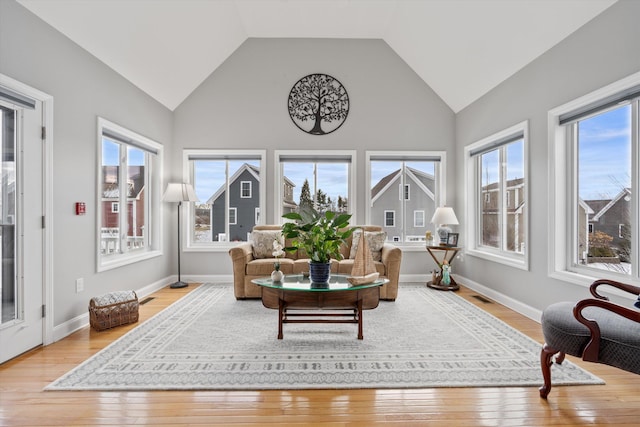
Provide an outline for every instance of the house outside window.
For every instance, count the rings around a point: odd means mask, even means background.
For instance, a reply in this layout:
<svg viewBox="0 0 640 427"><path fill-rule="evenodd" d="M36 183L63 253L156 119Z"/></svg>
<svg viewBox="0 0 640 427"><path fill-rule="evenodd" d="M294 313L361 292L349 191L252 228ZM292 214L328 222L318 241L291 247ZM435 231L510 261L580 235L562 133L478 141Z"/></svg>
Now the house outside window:
<svg viewBox="0 0 640 427"><path fill-rule="evenodd" d="M160 168L162 164L162 145L105 119L99 118L98 123L99 164L98 189L99 194L97 211L99 228L98 253L98 271L114 268L144 259L160 255L160 226L159 222L161 183Z"/></svg>
<svg viewBox="0 0 640 427"><path fill-rule="evenodd" d="M368 210L366 217L367 223L382 226L389 239L393 236L400 236L400 243L404 246L416 246L425 241L425 232L426 222L433 216L436 207L444 203L445 152L402 152L368 151L366 155L367 169L367 180L369 187L367 204Z"/></svg>
<svg viewBox="0 0 640 427"><path fill-rule="evenodd" d="M465 149L466 173L466 183L469 194L474 195L467 204L466 215L468 246L467 250L469 254L526 269L528 264L526 253L528 237L527 176L527 142L528 122L523 122L469 145Z"/></svg>
<svg viewBox="0 0 640 427"><path fill-rule="evenodd" d="M225 250L234 242L248 241L251 231L263 209L265 184L262 175L266 154L265 150L207 150L192 149L183 151L183 168L186 172L185 181L192 183L200 202L188 205L188 217L187 249L192 250L209 250L217 248Z"/></svg>
<svg viewBox="0 0 640 427"><path fill-rule="evenodd" d="M355 214L355 207L349 202L356 189L355 175L353 171L355 160L355 151L348 150L314 151L283 150L275 152L276 164L276 182L279 182L276 198L279 202L275 204L275 217L282 221L282 214L299 211L303 206L308 205L320 212L332 211L334 212Z"/></svg>
<svg viewBox="0 0 640 427"><path fill-rule="evenodd" d="M550 148L553 155L549 160L549 169L556 182L549 195L551 211L550 221L568 231L563 235L549 236L550 244L549 251L552 264L552 277L586 285L595 279L605 278L618 281L638 280L638 257L635 251L640 243L638 229L639 221L637 205L640 166L637 154L639 147L638 123L640 119L640 73L637 73L549 111L549 134L552 138Z"/></svg>

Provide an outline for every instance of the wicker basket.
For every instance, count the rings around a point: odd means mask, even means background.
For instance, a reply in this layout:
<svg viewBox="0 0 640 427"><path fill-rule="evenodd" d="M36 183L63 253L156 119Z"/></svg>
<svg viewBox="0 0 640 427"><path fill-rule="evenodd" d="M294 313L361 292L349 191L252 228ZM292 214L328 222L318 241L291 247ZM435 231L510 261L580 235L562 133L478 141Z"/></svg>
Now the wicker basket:
<svg viewBox="0 0 640 427"><path fill-rule="evenodd" d="M137 296L134 291L118 291L95 297L90 300L89 307L90 324L95 330L100 331L122 325L137 322L139 318L139 304Z"/></svg>

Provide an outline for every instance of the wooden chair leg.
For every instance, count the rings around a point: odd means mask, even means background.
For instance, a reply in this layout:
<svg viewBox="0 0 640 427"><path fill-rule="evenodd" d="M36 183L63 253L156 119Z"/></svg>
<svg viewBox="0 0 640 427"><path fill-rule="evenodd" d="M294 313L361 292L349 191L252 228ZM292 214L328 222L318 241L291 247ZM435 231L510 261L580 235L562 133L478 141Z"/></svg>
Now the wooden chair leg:
<svg viewBox="0 0 640 427"><path fill-rule="evenodd" d="M564 361L565 353L552 348L545 343L542 348L540 358L541 368L543 376L544 381L544 385L539 388L540 397L546 399L551 390L551 366L553 363L552 359L555 354L559 354L556 358L556 363L560 364Z"/></svg>

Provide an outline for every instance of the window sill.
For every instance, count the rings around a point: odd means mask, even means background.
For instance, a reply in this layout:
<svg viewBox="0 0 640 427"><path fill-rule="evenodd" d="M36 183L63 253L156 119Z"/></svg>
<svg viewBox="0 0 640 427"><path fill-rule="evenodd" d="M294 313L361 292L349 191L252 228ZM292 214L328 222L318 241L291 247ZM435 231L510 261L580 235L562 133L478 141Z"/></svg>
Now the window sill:
<svg viewBox="0 0 640 427"><path fill-rule="evenodd" d="M465 254L479 258L498 263L523 270L525 271L529 271L528 263L525 256L519 257L512 257L496 253L492 253L475 249L467 249Z"/></svg>
<svg viewBox="0 0 640 427"><path fill-rule="evenodd" d="M117 256L105 257L99 256L97 272L101 272L110 270L138 262L154 258L162 255L162 251L158 250L154 250L137 253Z"/></svg>

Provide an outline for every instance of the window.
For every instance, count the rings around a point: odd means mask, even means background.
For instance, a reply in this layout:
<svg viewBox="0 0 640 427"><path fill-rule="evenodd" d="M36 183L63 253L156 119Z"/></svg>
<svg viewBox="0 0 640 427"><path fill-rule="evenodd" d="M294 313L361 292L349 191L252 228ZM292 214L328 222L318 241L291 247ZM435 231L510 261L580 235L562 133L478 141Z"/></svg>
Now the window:
<svg viewBox="0 0 640 427"><path fill-rule="evenodd" d="M418 211L414 211L414 227L418 228L425 227L425 211L423 210L416 210Z"/></svg>
<svg viewBox="0 0 640 427"><path fill-rule="evenodd" d="M209 250L216 247L228 247L228 242L247 241L254 225L258 223L261 210L264 202L264 189L263 168L266 154L264 150L184 150L183 157L186 174L185 180L191 182L200 202L189 204L188 222L187 245L188 250Z"/></svg>
<svg viewBox="0 0 640 427"><path fill-rule="evenodd" d="M527 229L528 211L526 202L527 198L526 157L527 122L523 122L510 128L481 140L465 148L466 170L467 176L466 183L469 193L473 196L467 206L467 222L468 253L522 268L528 268L525 255L528 235Z"/></svg>
<svg viewBox="0 0 640 427"><path fill-rule="evenodd" d="M384 211L384 226L387 227L395 227L395 211Z"/></svg>
<svg viewBox="0 0 640 427"><path fill-rule="evenodd" d="M120 266L151 257L160 255L159 220L161 189L159 168L162 163L162 145L99 117L98 121L99 135L99 162L101 166L98 171L99 194L97 211L99 219L98 267L99 271Z"/></svg>
<svg viewBox="0 0 640 427"><path fill-rule="evenodd" d="M565 232L551 237L550 250L554 264L552 275L563 279L585 284L596 278L606 278L623 281L638 280L638 257L635 251L639 246L638 227L639 222L637 205L639 164L638 155L639 144L638 125L640 118L640 72L629 77L570 102L549 112L549 132L554 156L550 160L550 171L555 175L557 183L550 195L552 211L551 221L555 222L557 230L564 228Z"/></svg>
<svg viewBox="0 0 640 427"><path fill-rule="evenodd" d="M228 215L230 225L236 225L237 223L237 208L233 207L230 207L229 210L229 217Z"/></svg>
<svg viewBox="0 0 640 427"><path fill-rule="evenodd" d="M250 181L242 181L241 183L240 196L242 198L251 198L252 196L252 182Z"/></svg>
<svg viewBox="0 0 640 427"><path fill-rule="evenodd" d="M280 182L279 191L276 195L275 212L275 217L280 219L283 214L296 211L305 205L310 205L320 212L328 211L355 214L355 207L350 204L351 196L355 191L355 177L352 171L355 155L354 151L334 151L329 152L319 151L276 151L276 182Z"/></svg>
<svg viewBox="0 0 640 427"><path fill-rule="evenodd" d="M367 205L368 209L366 219L367 223L382 226L389 236L399 236L400 242L406 246L417 245L425 241L425 232L426 222L432 218L436 207L444 203L444 152L397 152L371 151L366 153L367 161L367 181L369 185Z"/></svg>

